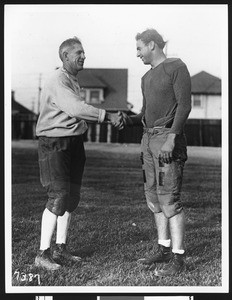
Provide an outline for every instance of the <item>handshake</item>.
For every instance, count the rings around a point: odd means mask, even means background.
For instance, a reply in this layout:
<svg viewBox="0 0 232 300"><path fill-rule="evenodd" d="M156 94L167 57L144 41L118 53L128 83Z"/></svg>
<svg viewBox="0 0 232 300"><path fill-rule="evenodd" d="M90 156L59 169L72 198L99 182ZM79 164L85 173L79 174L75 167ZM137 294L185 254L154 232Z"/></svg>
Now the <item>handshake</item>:
<svg viewBox="0 0 232 300"><path fill-rule="evenodd" d="M112 124L113 126L119 130L121 130L127 125L131 124L131 120L129 116L125 113L120 111L117 112L119 113L110 113L106 112L106 115L105 120Z"/></svg>

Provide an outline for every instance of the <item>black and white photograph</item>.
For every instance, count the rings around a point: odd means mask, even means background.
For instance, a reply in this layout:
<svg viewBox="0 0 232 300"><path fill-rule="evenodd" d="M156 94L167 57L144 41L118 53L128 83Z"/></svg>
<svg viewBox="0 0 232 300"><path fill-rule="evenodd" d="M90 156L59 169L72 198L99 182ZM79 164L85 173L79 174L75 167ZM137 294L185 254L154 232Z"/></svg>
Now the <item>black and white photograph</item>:
<svg viewBox="0 0 232 300"><path fill-rule="evenodd" d="M4 65L5 165L5 283L5 293L36 293L35 300L56 300L57 294L80 293L94 293L101 300L131 300L137 297L120 296L127 293L137 294L139 300L194 300L193 293L229 293L229 283L228 108L228 5L223 4L37 4L9 4L4 6ZM189 293L190 295L164 297L143 296L149 293ZM116 296L101 296L103 293L114 293Z"/></svg>

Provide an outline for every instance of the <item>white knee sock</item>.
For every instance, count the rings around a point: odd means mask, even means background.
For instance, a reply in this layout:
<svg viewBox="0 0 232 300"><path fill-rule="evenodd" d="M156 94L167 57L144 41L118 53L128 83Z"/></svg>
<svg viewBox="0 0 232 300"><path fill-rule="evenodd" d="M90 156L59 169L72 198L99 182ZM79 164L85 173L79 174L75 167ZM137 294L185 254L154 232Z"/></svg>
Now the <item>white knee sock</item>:
<svg viewBox="0 0 232 300"><path fill-rule="evenodd" d="M57 221L57 226L56 243L59 244L66 244L67 236L70 223L71 219L71 213L70 213L66 211L63 216L58 216Z"/></svg>
<svg viewBox="0 0 232 300"><path fill-rule="evenodd" d="M172 252L175 253L180 254L184 254L185 250L181 249L172 249Z"/></svg>
<svg viewBox="0 0 232 300"><path fill-rule="evenodd" d="M171 240L170 239L166 240L164 240L158 239L158 244L163 245L165 247L170 247L171 245Z"/></svg>
<svg viewBox="0 0 232 300"><path fill-rule="evenodd" d="M56 226L57 220L57 216L51 212L46 208L43 213L42 217L41 228L41 235L40 246L40 250L45 250L48 248L50 248L51 240L52 236Z"/></svg>

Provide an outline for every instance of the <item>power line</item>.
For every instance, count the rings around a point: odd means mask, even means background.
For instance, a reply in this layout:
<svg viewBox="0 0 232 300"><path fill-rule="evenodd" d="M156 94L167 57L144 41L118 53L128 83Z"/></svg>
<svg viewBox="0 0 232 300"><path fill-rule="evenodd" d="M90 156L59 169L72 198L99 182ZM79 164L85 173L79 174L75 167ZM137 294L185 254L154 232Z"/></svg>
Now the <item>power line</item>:
<svg viewBox="0 0 232 300"><path fill-rule="evenodd" d="M41 88L41 83L42 75L40 72L39 76L39 80L38 93L38 115L40 111L40 102Z"/></svg>

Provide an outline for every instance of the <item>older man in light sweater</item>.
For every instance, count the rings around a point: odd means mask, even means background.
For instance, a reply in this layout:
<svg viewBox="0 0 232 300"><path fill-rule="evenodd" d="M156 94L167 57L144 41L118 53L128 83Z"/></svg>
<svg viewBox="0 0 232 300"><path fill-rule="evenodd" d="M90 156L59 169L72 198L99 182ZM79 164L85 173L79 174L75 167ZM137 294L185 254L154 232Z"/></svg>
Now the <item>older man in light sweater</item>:
<svg viewBox="0 0 232 300"><path fill-rule="evenodd" d="M38 151L40 171L40 178L42 185L46 188L48 199L42 217L40 249L35 259L35 265L50 270L58 270L66 261L80 262L81 258L70 253L66 248L67 236L72 212L77 208L80 198L80 191L85 161L85 153L82 136L87 129L86 121L100 123L107 121L112 123L116 128L120 129L121 123L121 117L116 113L107 113L104 109L99 109L85 103L81 97L77 75L83 68L85 57L85 53L81 41L75 37L66 40L60 45L59 54L63 66L55 71L47 80L42 91L41 98L40 114L37 122L36 131L39 141ZM56 227L56 245L53 254L50 249L52 236L55 230Z"/></svg>

